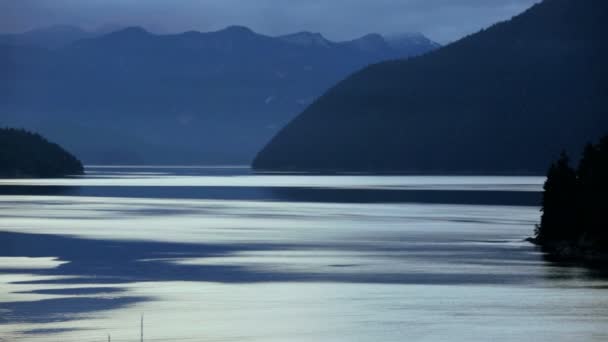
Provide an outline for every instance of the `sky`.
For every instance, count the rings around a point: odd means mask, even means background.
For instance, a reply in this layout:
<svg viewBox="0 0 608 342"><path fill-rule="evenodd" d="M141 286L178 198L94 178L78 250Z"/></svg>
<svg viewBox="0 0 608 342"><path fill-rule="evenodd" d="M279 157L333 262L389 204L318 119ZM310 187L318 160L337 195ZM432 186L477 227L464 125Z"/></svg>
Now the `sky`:
<svg viewBox="0 0 608 342"><path fill-rule="evenodd" d="M0 0L0 32L21 32L36 28L55 25L73 25L92 30L102 27L141 26L155 33L174 33L192 30L203 31L215 31L231 25L247 26L259 33L270 35L278 35L302 31L320 32L331 40L348 40L370 33L390 34L412 32L420 32L434 40L444 44L475 32L496 22L508 19L529 7L540 0Z"/></svg>

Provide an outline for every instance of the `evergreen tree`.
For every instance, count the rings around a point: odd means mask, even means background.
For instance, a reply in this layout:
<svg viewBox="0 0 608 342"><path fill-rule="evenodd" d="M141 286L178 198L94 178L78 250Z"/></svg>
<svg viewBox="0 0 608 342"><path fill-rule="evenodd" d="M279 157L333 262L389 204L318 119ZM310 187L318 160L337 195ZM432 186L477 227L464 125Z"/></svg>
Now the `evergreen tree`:
<svg viewBox="0 0 608 342"><path fill-rule="evenodd" d="M569 159L565 152L562 152L560 159L550 167L544 187L541 224L537 227L537 239L541 242L568 240L576 239L580 232L573 228L576 226L576 211L577 182L576 173L574 169L570 167Z"/></svg>
<svg viewBox="0 0 608 342"><path fill-rule="evenodd" d="M564 152L560 159L550 167L544 188L542 208L543 213L540 224L537 228L536 235L537 241L542 245L550 247L556 243L565 242L581 250L608 251L608 136L605 136L598 145L588 144L585 148L576 172L570 167L568 158Z"/></svg>
<svg viewBox="0 0 608 342"><path fill-rule="evenodd" d="M597 166L599 158L599 152L597 146L591 144L587 144L584 150L577 172L578 184L578 202L577 209L578 221L581 225L580 229L584 231L586 239L590 239L598 218L594 216L598 214L596 208L597 198L597 187L601 176L598 172Z"/></svg>
<svg viewBox="0 0 608 342"><path fill-rule="evenodd" d="M588 218L588 230L595 248L608 250L608 136L606 136L600 142L595 149L595 153L591 167L591 178L585 183L589 183L586 190L586 198L585 202L591 212ZM581 179L582 183L586 179Z"/></svg>

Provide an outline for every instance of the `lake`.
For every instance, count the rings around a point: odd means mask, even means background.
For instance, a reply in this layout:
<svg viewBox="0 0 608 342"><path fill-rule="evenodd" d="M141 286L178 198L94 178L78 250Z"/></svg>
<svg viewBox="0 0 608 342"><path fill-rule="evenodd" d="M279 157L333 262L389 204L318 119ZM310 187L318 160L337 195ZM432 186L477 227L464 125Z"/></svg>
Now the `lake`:
<svg viewBox="0 0 608 342"><path fill-rule="evenodd" d="M608 341L608 279L603 271L549 262L537 248L526 242L538 220L543 177L311 175L253 174L246 167L102 167L89 167L85 178L0 181L0 341L108 341L139 341L142 314L145 341L590 341Z"/></svg>

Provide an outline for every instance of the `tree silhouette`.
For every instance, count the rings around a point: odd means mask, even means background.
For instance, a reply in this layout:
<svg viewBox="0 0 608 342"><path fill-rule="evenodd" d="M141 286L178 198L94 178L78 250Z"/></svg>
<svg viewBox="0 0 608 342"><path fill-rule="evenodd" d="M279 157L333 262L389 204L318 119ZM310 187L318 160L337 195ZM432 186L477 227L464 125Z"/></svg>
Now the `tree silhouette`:
<svg viewBox="0 0 608 342"><path fill-rule="evenodd" d="M579 209L580 221L585 229L586 237L587 242L592 244L595 248L608 249L608 141L608 136L602 139L598 145L586 147L578 172L580 199Z"/></svg>
<svg viewBox="0 0 608 342"><path fill-rule="evenodd" d="M576 182L577 182L575 170L570 167L569 159L565 152L562 152L560 159L550 167L544 187L542 207L543 214L541 219L541 223L537 231L537 238L541 241L566 240L576 238L577 232L571 228L576 224Z"/></svg>
<svg viewBox="0 0 608 342"><path fill-rule="evenodd" d="M38 134L28 132L21 129L4 128L0 130L0 177L5 178L36 177L48 178L49 177L60 177L68 175L78 175L83 174L83 167L81 162L58 145L50 142Z"/></svg>
<svg viewBox="0 0 608 342"><path fill-rule="evenodd" d="M536 239L539 244L546 246L566 243L579 249L598 251L608 251L608 136L605 136L598 145L588 144L585 148L576 171L569 165L569 160L565 153L561 155L560 159L550 167L544 187L541 222L536 231Z"/></svg>

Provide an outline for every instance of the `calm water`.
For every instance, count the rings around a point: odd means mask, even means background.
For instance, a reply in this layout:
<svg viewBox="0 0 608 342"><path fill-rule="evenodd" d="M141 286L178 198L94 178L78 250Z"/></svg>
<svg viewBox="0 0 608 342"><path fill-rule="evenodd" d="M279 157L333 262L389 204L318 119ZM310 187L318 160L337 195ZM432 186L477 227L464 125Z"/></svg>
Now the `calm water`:
<svg viewBox="0 0 608 342"><path fill-rule="evenodd" d="M608 341L608 280L599 271L547 262L536 248L524 242L539 219L539 193L544 179L537 177L467 177L252 175L246 168L118 168L94 167L85 178L54 180L0 180L0 341L106 341L109 333L114 341L139 341L140 314L144 314L146 341L580 341Z"/></svg>

